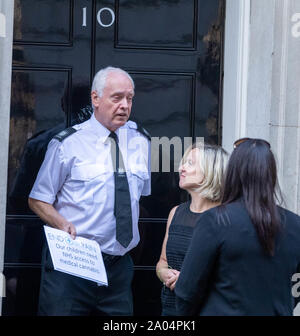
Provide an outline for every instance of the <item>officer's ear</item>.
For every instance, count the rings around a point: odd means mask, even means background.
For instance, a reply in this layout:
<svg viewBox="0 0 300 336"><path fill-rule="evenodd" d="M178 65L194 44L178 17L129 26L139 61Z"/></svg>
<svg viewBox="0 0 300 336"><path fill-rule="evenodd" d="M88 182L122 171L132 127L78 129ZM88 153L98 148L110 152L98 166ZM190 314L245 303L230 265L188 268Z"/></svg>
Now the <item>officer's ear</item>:
<svg viewBox="0 0 300 336"><path fill-rule="evenodd" d="M100 102L100 98L97 92L96 91L92 91L91 94L91 99L93 106L97 108L98 106L99 108Z"/></svg>

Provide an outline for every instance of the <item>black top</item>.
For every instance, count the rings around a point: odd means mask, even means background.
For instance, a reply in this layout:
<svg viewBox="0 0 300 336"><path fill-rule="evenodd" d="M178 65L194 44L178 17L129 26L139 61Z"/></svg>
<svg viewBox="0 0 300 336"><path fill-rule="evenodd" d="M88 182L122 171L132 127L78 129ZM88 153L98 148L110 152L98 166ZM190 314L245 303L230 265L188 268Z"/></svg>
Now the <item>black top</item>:
<svg viewBox="0 0 300 336"><path fill-rule="evenodd" d="M180 271L187 249L188 249L195 225L201 214L199 213L195 213L190 210L190 201L179 205L176 210L171 223L169 227L168 239L166 247L166 255L169 268L172 268L176 270ZM161 297L162 299L162 315L176 315L175 298L175 293L165 286L163 286Z"/></svg>
<svg viewBox="0 0 300 336"><path fill-rule="evenodd" d="M267 256L260 245L257 234L242 200L240 200L223 207L224 220L218 221L221 207L210 209L202 215L196 226L175 290L177 297L176 301L177 311L179 315L277 315L292 315L295 302L291 292L292 286L292 275L300 272L300 217L285 209L279 208L282 220L282 233L277 235L275 253L274 257Z"/></svg>

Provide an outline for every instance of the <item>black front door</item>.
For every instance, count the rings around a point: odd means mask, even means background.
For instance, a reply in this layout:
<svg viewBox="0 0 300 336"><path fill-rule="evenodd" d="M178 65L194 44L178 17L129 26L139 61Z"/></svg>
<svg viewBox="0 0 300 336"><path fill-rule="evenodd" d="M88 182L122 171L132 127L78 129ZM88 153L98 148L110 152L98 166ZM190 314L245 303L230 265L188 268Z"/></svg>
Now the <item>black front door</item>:
<svg viewBox="0 0 300 336"><path fill-rule="evenodd" d="M85 106L90 104L89 92L92 79L96 71L108 65L122 67L133 76L136 87L136 94L133 105L132 119L143 125L153 137L179 138L201 136L212 143L220 143L221 127L222 57L224 14L224 0L154 0L148 1L130 0L15 0L14 39L11 110L5 261L5 272L8 296L3 300L3 315L36 314L40 272L41 248L44 241L41 221L28 209L27 198L51 138L62 129L87 117ZM152 177L152 195L141 200L141 216L139 224L142 241L132 253L135 265L133 288L136 315L160 315L160 294L161 284L155 274L155 265L159 257L168 213L173 206L187 199L187 194L178 189L178 177L171 164L171 172L153 172Z"/></svg>

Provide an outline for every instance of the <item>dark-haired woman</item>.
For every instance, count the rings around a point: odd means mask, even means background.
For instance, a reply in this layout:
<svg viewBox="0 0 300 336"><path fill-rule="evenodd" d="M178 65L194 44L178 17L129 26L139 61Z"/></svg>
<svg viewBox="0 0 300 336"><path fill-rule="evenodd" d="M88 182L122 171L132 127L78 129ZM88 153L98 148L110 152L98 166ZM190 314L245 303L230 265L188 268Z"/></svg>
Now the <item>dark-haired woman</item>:
<svg viewBox="0 0 300 336"><path fill-rule="evenodd" d="M177 313L183 315L292 315L296 302L292 295L292 276L300 271L300 217L293 213L276 205L276 196L275 189L277 182L276 163L269 144L265 140L245 138L236 141L234 150L230 158L227 168L222 204L205 212L198 221L175 288Z"/></svg>

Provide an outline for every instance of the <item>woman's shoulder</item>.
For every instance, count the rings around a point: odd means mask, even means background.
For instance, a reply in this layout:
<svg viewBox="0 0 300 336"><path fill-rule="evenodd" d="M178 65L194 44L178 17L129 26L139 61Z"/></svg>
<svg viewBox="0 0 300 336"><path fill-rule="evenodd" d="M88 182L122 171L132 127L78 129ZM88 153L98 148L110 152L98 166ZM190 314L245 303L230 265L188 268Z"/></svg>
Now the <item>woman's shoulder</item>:
<svg viewBox="0 0 300 336"><path fill-rule="evenodd" d="M239 223L242 219L244 223L247 222L251 222L250 218L243 199L239 199L228 204L218 206L207 211L207 215L216 219L218 223ZM293 225L300 230L300 216L293 212L289 210L282 207L278 206L278 209L281 217L282 223L288 223L289 225Z"/></svg>
<svg viewBox="0 0 300 336"><path fill-rule="evenodd" d="M283 223L287 223L290 225L295 224L298 229L300 230L300 216L297 214L287 209L280 206L278 206L278 209Z"/></svg>
<svg viewBox="0 0 300 336"><path fill-rule="evenodd" d="M173 207L170 211L168 217L167 224L167 226L168 228L173 220L175 214L177 210L179 205L177 205Z"/></svg>
<svg viewBox="0 0 300 336"><path fill-rule="evenodd" d="M207 223L215 228L227 227L231 226L236 222L240 223L241 219L243 222L250 218L248 214L242 201L235 201L228 204L222 204L212 208L208 210L203 213L200 220Z"/></svg>
<svg viewBox="0 0 300 336"><path fill-rule="evenodd" d="M289 218L294 218L296 220L300 220L300 216L294 212L291 211L287 209L280 206L278 206L278 210L279 208L280 213L285 214L285 215L291 217Z"/></svg>
<svg viewBox="0 0 300 336"><path fill-rule="evenodd" d="M173 217L177 210L179 206L180 205L178 205L174 206L170 211L169 214L169 218L172 217Z"/></svg>
<svg viewBox="0 0 300 336"><path fill-rule="evenodd" d="M191 201L186 201L188 202L185 202L175 206L170 210L168 218L168 226L170 226L171 222L173 222L179 215L179 217L188 209L190 202Z"/></svg>
<svg viewBox="0 0 300 336"><path fill-rule="evenodd" d="M240 211L242 212L245 208L245 207L242 201L241 200L237 200L228 204L221 204L217 206L211 208L202 213L208 216L213 217L226 212L227 213L235 212Z"/></svg>
<svg viewBox="0 0 300 336"><path fill-rule="evenodd" d="M171 210L169 214L169 216L172 215L174 216L175 213L186 210L186 208L187 210L190 204L190 201L186 201L188 202L181 203L178 205L174 206Z"/></svg>
<svg viewBox="0 0 300 336"><path fill-rule="evenodd" d="M216 214L221 215L225 213L229 215L233 214L236 215L240 215L245 216L243 215L247 214L246 208L243 200L241 199L239 199L227 204L222 204L214 208Z"/></svg>

